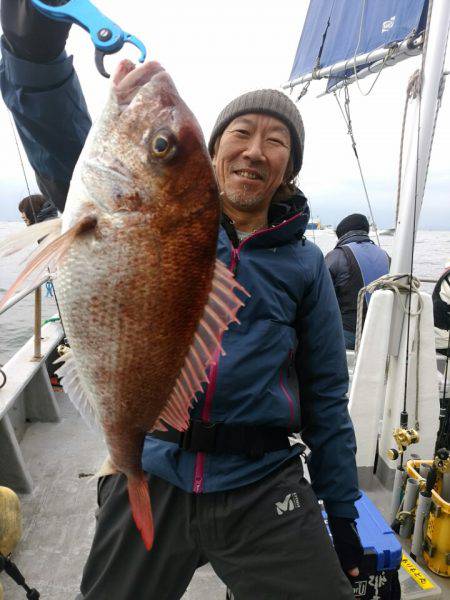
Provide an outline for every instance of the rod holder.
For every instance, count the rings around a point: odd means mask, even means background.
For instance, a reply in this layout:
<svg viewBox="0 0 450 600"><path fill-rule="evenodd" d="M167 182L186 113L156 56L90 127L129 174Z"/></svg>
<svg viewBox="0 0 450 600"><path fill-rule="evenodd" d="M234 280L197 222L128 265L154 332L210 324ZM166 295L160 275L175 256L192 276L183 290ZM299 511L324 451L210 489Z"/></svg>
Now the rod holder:
<svg viewBox="0 0 450 600"><path fill-rule="evenodd" d="M414 521L414 516L410 513L415 509L419 491L419 481L411 477L407 479L402 510L403 516L399 531L399 535L404 538L408 538L412 532Z"/></svg>

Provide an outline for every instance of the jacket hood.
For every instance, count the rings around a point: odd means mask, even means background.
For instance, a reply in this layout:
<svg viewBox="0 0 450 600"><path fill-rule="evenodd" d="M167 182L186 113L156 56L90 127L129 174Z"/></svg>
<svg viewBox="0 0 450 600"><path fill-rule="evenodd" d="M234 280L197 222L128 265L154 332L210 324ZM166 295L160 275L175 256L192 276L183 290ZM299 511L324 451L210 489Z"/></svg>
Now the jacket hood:
<svg viewBox="0 0 450 600"><path fill-rule="evenodd" d="M339 238L337 243L335 247L337 248L343 245L354 242L372 242L367 232L363 230L353 230L355 231L350 231L345 234Z"/></svg>

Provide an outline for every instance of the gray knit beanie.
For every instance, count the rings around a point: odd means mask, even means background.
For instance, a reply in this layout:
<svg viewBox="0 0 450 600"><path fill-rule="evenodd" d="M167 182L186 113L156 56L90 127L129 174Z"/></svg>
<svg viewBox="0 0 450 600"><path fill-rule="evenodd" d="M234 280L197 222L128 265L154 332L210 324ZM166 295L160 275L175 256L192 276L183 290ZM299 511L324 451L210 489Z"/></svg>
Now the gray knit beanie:
<svg viewBox="0 0 450 600"><path fill-rule="evenodd" d="M213 156L215 142L232 120L243 114L254 113L262 113L271 115L279 119L288 126L291 136L292 143L293 177L297 175L301 168L303 159L305 134L302 119L296 105L283 93L274 89L263 89L246 93L233 100L222 110L217 119L211 134L208 146L209 152Z"/></svg>

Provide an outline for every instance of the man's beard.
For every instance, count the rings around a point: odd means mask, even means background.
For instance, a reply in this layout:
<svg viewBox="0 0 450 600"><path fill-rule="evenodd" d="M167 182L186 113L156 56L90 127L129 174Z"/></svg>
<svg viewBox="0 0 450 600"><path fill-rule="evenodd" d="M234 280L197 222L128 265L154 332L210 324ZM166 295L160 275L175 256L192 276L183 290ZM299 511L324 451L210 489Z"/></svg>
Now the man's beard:
<svg viewBox="0 0 450 600"><path fill-rule="evenodd" d="M243 189L238 191L234 191L230 193L225 193L226 197L231 204L242 209L251 209L257 206L263 202L263 198L258 195L248 195L245 186L243 186Z"/></svg>

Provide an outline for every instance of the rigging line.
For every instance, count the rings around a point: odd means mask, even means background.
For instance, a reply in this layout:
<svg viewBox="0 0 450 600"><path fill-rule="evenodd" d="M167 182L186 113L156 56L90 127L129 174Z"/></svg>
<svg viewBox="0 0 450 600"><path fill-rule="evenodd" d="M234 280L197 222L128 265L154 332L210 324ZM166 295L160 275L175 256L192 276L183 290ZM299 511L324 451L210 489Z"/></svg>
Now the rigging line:
<svg viewBox="0 0 450 600"><path fill-rule="evenodd" d="M386 65L388 59L390 59L395 49L395 46L392 46L388 51L384 58L380 69L368 91L364 92L360 86L360 81L357 72L356 62L356 58L359 48L361 40L365 9L366 7L366 0L363 0L363 4L361 14L359 32L357 45L355 49L353 60L353 68L355 80L357 85L358 89L363 96L368 96L372 91L380 76ZM369 71L370 69L370 63L369 65Z"/></svg>
<svg viewBox="0 0 450 600"><path fill-rule="evenodd" d="M331 17L334 7L336 0L333 0L333 4L332 4L326 26L324 32L322 36L322 40L321 45L318 52L315 65L312 70L312 78L315 78L315 74L320 68L320 61L323 51L326 39L327 34L331 23ZM310 79L302 88L298 97L297 98L297 102L307 94L311 81ZM293 89L291 86L291 91Z"/></svg>
<svg viewBox="0 0 450 600"><path fill-rule="evenodd" d="M358 153L356 141L354 135L350 112L350 99L347 86L344 87L345 99L345 113L342 107L336 92L333 92L335 98L338 104L340 111L347 126L347 132L351 139L352 143L352 147L357 163L363 187L366 200L368 207L378 246L381 246L378 232L378 228L376 224L364 176Z"/></svg>
<svg viewBox="0 0 450 600"><path fill-rule="evenodd" d="M22 170L28 192L30 199L30 203L33 213L34 221L37 222L37 215L35 209L33 200L31 198L31 193L25 169L23 160L18 141L16 131L11 114L8 110L8 114L16 146L19 157Z"/></svg>

